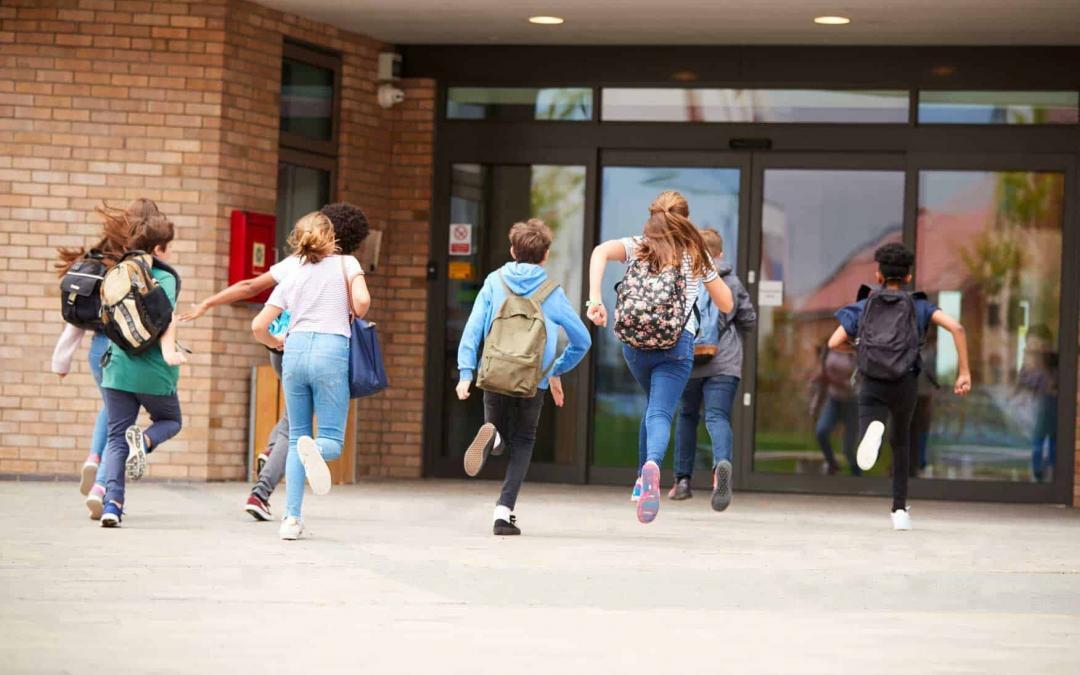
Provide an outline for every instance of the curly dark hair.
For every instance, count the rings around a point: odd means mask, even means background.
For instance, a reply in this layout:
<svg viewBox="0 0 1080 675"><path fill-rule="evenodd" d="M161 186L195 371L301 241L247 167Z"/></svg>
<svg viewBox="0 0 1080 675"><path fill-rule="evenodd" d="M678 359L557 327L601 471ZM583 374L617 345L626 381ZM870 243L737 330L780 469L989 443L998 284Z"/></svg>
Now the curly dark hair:
<svg viewBox="0 0 1080 675"><path fill-rule="evenodd" d="M345 202L337 202L323 207L320 212L330 220L333 226L338 248L341 253L350 254L354 252L367 237L369 232L369 225L366 217L360 208Z"/></svg>
<svg viewBox="0 0 1080 675"><path fill-rule="evenodd" d="M904 244L893 242L881 246L874 252L874 260L878 263L880 272L886 280L903 280L911 271L915 256Z"/></svg>

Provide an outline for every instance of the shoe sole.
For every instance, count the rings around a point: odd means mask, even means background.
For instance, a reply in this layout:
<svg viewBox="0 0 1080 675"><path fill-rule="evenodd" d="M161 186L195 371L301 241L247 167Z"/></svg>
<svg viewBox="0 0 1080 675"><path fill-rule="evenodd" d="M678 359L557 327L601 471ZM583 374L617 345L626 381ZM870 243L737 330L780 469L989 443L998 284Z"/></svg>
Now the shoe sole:
<svg viewBox="0 0 1080 675"><path fill-rule="evenodd" d="M81 472L80 492L83 496L87 496L94 484L99 465L87 461L82 467Z"/></svg>
<svg viewBox="0 0 1080 675"><path fill-rule="evenodd" d="M860 469L864 471L870 471L874 466L878 456L884 432L884 424L879 421L873 421L869 425L865 434L859 445L857 452L857 463Z"/></svg>
<svg viewBox="0 0 1080 675"><path fill-rule="evenodd" d="M314 494L319 496L326 495L331 490L331 477L329 468L322 456L315 441L311 437L305 436L298 439L297 448L299 458L305 470L307 480Z"/></svg>
<svg viewBox="0 0 1080 675"><path fill-rule="evenodd" d="M469 477L476 477L482 469L491 450L490 446L496 432L495 426L491 423L485 423L478 431L475 437L466 450L464 457L464 470Z"/></svg>
<svg viewBox="0 0 1080 675"><path fill-rule="evenodd" d="M245 511L251 515L256 521L269 521L272 517L269 511L255 505L245 504Z"/></svg>
<svg viewBox="0 0 1080 675"><path fill-rule="evenodd" d="M106 528L115 528L120 526L120 520L115 515L107 514L101 517L101 527Z"/></svg>
<svg viewBox="0 0 1080 675"><path fill-rule="evenodd" d="M125 463L126 469L126 477L130 480L135 481L140 479L145 475L146 467L146 455L144 437L142 432L137 426L131 426L125 433L125 437L129 450L128 456Z"/></svg>
<svg viewBox="0 0 1080 675"><path fill-rule="evenodd" d="M89 511L89 516L91 520L101 520L104 508L103 500L98 499L94 499L88 496L85 503Z"/></svg>
<svg viewBox="0 0 1080 675"><path fill-rule="evenodd" d="M721 512L727 509L732 501L731 480L732 467L729 461L721 461L716 467L714 471L714 488L711 498L711 505L713 510Z"/></svg>
<svg viewBox="0 0 1080 675"><path fill-rule="evenodd" d="M659 469L654 462L647 462L642 470L642 492L641 497L637 504L637 519L643 524L651 523L657 516L660 506L660 474Z"/></svg>

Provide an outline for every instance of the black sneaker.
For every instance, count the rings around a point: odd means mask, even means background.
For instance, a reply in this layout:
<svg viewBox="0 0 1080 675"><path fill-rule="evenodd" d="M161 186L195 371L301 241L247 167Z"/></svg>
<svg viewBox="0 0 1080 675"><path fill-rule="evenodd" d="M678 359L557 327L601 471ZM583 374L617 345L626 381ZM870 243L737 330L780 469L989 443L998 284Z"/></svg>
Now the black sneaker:
<svg viewBox="0 0 1080 675"><path fill-rule="evenodd" d="M493 534L499 536L509 536L520 535L521 531L516 525L516 516L511 515L509 522L502 519L495 520L493 528Z"/></svg>
<svg viewBox="0 0 1080 675"><path fill-rule="evenodd" d="M717 464L714 470L713 492L711 498L711 505L714 511L723 511L730 505L732 498L731 482L732 474L732 466L729 461L723 460Z"/></svg>
<svg viewBox="0 0 1080 675"><path fill-rule="evenodd" d="M668 499L677 500L684 500L692 498L691 486L689 477L683 477L678 479L669 492Z"/></svg>
<svg viewBox="0 0 1080 675"><path fill-rule="evenodd" d="M491 423L485 423L480 428L464 454L464 469L467 475L474 477L480 473L492 448L493 443L497 436L496 427Z"/></svg>

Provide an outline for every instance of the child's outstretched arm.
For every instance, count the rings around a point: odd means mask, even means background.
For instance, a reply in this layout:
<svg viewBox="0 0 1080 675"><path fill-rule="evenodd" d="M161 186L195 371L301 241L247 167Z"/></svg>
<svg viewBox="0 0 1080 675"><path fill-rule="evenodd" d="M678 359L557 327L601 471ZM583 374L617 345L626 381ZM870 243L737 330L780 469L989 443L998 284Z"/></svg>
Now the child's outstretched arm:
<svg viewBox="0 0 1080 675"><path fill-rule="evenodd" d="M948 314L941 310L937 310L931 316L931 322L935 325L939 326L951 333L958 356L958 373L953 392L961 396L967 395L971 390L972 385L969 364L969 359L965 328Z"/></svg>
<svg viewBox="0 0 1080 675"><path fill-rule="evenodd" d="M611 261L626 262L626 248L620 240L609 240L596 246L591 256L589 271L590 289L587 316L593 323L602 327L607 325L607 312L602 303L602 283L606 264Z"/></svg>
<svg viewBox="0 0 1080 675"><path fill-rule="evenodd" d="M284 342L282 338L273 336L269 331L269 327L273 322L281 313L283 309L267 303L252 322L252 329L253 335L258 342L268 347L279 351L284 348Z"/></svg>
<svg viewBox="0 0 1080 675"><path fill-rule="evenodd" d="M174 319L170 323L168 327L161 336L160 343L163 358L168 365L173 366L178 366L187 363L187 359L183 352L177 349L176 340L177 325L178 321Z"/></svg>
<svg viewBox="0 0 1080 675"><path fill-rule="evenodd" d="M490 285L486 281L475 301L463 331L458 350L459 383L455 389L459 400L466 400L469 396L469 389L474 378L474 373L478 359L477 353L486 328L491 307L491 292Z"/></svg>
<svg viewBox="0 0 1080 675"><path fill-rule="evenodd" d="M177 316L182 323L195 320L214 307L224 304L229 304L247 299L271 288L277 283L270 272L266 272L258 276L238 282L198 303L194 303L190 311L181 313Z"/></svg>
<svg viewBox="0 0 1080 675"><path fill-rule="evenodd" d="M829 338L827 347L831 350L843 352L850 352L854 351L850 342L850 338L844 327L840 325Z"/></svg>

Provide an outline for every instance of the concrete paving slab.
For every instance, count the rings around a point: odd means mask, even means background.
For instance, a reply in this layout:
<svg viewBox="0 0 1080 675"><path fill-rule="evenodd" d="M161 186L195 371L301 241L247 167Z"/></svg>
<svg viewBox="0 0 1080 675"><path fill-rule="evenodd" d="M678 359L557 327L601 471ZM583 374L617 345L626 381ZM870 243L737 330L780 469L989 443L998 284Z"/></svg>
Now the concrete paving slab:
<svg viewBox="0 0 1080 675"><path fill-rule="evenodd" d="M1062 507L915 502L913 532L892 532L887 500L741 493L724 515L711 512L706 493L682 503L665 502L654 525L638 525L626 489L527 484L517 510L525 537L496 539L489 532L496 483L481 481L366 482L307 499L305 513L311 536L295 543L278 540L276 523L257 523L240 509L248 488L240 484L135 484L129 491L128 515L120 530L103 530L87 519L75 483L0 483L0 506L8 518L0 548L0 673L500 673L1077 673L1080 667L1080 512Z"/></svg>

